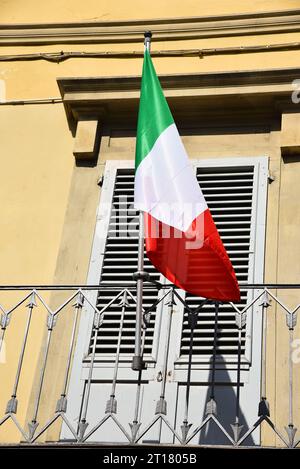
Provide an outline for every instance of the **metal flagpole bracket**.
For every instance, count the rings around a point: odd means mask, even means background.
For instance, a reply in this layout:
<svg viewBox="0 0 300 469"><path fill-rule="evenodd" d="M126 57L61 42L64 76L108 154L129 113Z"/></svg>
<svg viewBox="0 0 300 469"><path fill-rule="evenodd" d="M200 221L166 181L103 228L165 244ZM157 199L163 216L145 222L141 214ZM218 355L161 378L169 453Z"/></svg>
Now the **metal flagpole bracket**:
<svg viewBox="0 0 300 469"><path fill-rule="evenodd" d="M132 274L135 281L139 280L148 281L149 283L150 279L150 276L148 272L141 270L143 271L138 270Z"/></svg>
<svg viewBox="0 0 300 469"><path fill-rule="evenodd" d="M134 355L132 361L132 370L136 371L140 371L146 368L145 364L143 360L143 357L138 355Z"/></svg>
<svg viewBox="0 0 300 469"><path fill-rule="evenodd" d="M152 32L150 31L145 31L144 36L145 40L144 41L145 48L150 52L150 47L152 35Z"/></svg>

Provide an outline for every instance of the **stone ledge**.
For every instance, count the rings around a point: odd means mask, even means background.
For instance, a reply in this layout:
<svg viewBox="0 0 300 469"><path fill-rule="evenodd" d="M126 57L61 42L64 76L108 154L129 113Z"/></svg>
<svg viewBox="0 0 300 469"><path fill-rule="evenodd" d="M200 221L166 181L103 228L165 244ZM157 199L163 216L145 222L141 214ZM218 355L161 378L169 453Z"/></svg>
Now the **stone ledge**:
<svg viewBox="0 0 300 469"><path fill-rule="evenodd" d="M264 34L277 34L300 31L300 9L271 11L252 13L197 17L145 19L136 20L100 22L96 21L64 23L32 24L0 24L0 45L7 45L53 44L108 43L141 42L145 30L151 29L153 33L153 41L163 41L221 37L242 36Z"/></svg>

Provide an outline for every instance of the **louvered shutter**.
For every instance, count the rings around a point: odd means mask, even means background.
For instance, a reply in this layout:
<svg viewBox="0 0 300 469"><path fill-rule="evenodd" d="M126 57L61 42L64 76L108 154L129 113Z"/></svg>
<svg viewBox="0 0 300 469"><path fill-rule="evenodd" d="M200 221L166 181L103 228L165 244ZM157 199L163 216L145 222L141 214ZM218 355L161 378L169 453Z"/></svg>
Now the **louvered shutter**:
<svg viewBox="0 0 300 469"><path fill-rule="evenodd" d="M239 281L248 282L252 275L249 260L251 239L255 236L255 227L250 226L256 201L254 196L255 164L222 166L220 162L220 166L197 167L197 177L235 270ZM115 287L119 284L134 286L132 274L137 268L138 236L138 217L133 208L134 169L122 168L117 169L114 184L111 210L100 281L100 285ZM217 352L225 357L234 356L237 351L237 332L234 310L228 303L220 306L218 330ZM195 334L193 350L193 359L202 361L211 356L214 330L214 314L213 307L208 305L201 312ZM120 309L114 305L106 311L96 345L96 352L102 356L113 356L116 350L118 331L120 320ZM126 313L121 345L121 355L129 361L134 353L135 309L133 304ZM184 358L188 353L190 333L186 313L184 313L180 351L180 358ZM146 337L145 355L151 354L155 324L155 310L152 314ZM100 309L107 304L117 292L114 288L100 291L97 300L97 305ZM144 291L144 307L149 307L157 298L157 289ZM161 276L153 267L145 256L145 269L158 281ZM186 294L186 300L190 307L196 307L199 303L199 298ZM247 302L247 292L242 292L241 306ZM90 351L94 340L94 332L91 333ZM243 336L243 352L245 347L245 330Z"/></svg>
<svg viewBox="0 0 300 469"><path fill-rule="evenodd" d="M251 221L253 217L254 171L254 166L231 166L229 167L219 167L197 168L197 177L221 237L235 270L239 282L248 282L251 275L249 267L250 243L254 233L251 229ZM235 321L235 312L229 303L221 304L219 308L217 339L217 353L225 357L237 354L238 342L238 332ZM205 305L199 316L197 328L194 337L193 351L194 359L198 356L210 355L213 347L214 327L214 320L215 314L213 305ZM190 339L190 331L187 319L187 315L185 311L182 332L181 349L180 353L182 357L188 354ZM199 299L187 293L186 300L190 308L196 307L199 303ZM247 291L241 291L241 301L239 306L243 307L247 301ZM242 354L245 350L245 328L242 334Z"/></svg>
<svg viewBox="0 0 300 469"><path fill-rule="evenodd" d="M100 285L114 287L113 289L100 290L97 300L97 306L100 310L111 301L118 291L115 287L122 285L134 286L133 273L137 270L138 252L138 214L133 208L134 176L134 169L117 169L114 185L111 210L101 276ZM113 304L105 313L104 320L99 332L96 347L96 353L103 355L114 355L116 351L120 320L120 309L117 304ZM135 320L135 307L132 301L126 311L121 344L121 355L127 356L130 361L134 352ZM152 311L150 321L147 328L144 352L146 356L151 354L153 341L156 312ZM152 289L147 288L144 292L143 308L149 308L157 299L158 293L156 288ZM159 280L160 274L154 269L145 254L144 260L145 270L151 274L152 278ZM94 335L93 330L90 345L90 352L93 345Z"/></svg>

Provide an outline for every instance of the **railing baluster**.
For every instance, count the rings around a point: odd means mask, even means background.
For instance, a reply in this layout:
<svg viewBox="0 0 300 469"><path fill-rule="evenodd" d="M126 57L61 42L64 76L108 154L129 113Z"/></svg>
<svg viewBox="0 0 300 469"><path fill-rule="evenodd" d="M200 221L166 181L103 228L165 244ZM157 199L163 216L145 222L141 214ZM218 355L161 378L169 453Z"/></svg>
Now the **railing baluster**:
<svg viewBox="0 0 300 469"><path fill-rule="evenodd" d="M0 345L0 358L2 358L2 352L4 355L5 351L5 341L4 341L6 330L9 324L10 320L10 315L1 308L2 314L1 313L0 324L1 328Z"/></svg>
<svg viewBox="0 0 300 469"><path fill-rule="evenodd" d="M143 369L138 371L136 393L135 400L134 415L132 423L129 424L131 431L131 441L133 444L136 440L141 424L139 421L140 404L142 387L142 375ZM143 312L142 338L141 345L141 355L143 360L147 327L150 322L151 315L151 311L155 310L158 305L162 305L163 300L169 295L169 290L160 298L155 301L147 310ZM128 293L132 296L130 292Z"/></svg>
<svg viewBox="0 0 300 469"><path fill-rule="evenodd" d="M115 361L114 371L111 390L110 397L107 403L105 412L106 414L117 413L117 401L115 397L116 384L117 380L119 364L121 342L123 330L125 314L126 309L129 305L127 298L127 291L124 289L124 293L120 303L121 309L121 317L117 345L117 349Z"/></svg>
<svg viewBox="0 0 300 469"><path fill-rule="evenodd" d="M16 374L15 381L12 392L11 397L7 404L6 411L7 414L16 413L17 411L18 402L17 397L17 393L23 362L27 343L30 326L32 317L33 308L37 306L35 298L35 292L33 292L31 296L29 304L27 305L28 309L28 313L23 340L20 353L17 370Z"/></svg>
<svg viewBox="0 0 300 469"><path fill-rule="evenodd" d="M83 306L83 302L84 300L83 296L81 292L79 292L78 297L76 301L73 305L75 309L75 314L73 322L70 342L68 355L65 373L64 382L61 394L58 400L56 408L56 413L65 413L67 409L67 389L70 372L71 367L71 363L74 347L78 322L79 314Z"/></svg>
<svg viewBox="0 0 300 469"><path fill-rule="evenodd" d="M191 331L190 341L189 348L188 369L187 374L186 393L185 398L185 406L183 423L181 427L182 437L184 443L187 439L188 433L192 425L191 423L188 423L189 404L190 398L191 376L192 365L193 347L194 335L195 329L197 325L199 312L202 308L207 302L205 299L195 310L191 310L186 304L185 306L188 313L188 321Z"/></svg>
<svg viewBox="0 0 300 469"><path fill-rule="evenodd" d="M188 423L189 402L190 398L191 375L192 361L193 349L194 333L198 318L198 311L194 312L188 309L188 322L190 326L191 331L189 351L187 379L186 388L184 416L183 423L181 427L183 441L186 441L188 433L193 423Z"/></svg>
<svg viewBox="0 0 300 469"><path fill-rule="evenodd" d="M173 287L170 294L170 298L167 304L168 308L168 319L166 333L167 338L165 346L163 363L162 370L162 377L160 398L157 402L155 414L160 414L167 415L167 402L165 398L166 385L168 369L169 350L170 344L171 331L172 319L174 311L174 305L176 304L174 300L174 290Z"/></svg>
<svg viewBox="0 0 300 469"><path fill-rule="evenodd" d="M289 447L293 449L295 441L295 436L297 432L297 428L294 426L293 403L293 351L294 333L294 329L296 325L297 319L297 311L292 311L286 314L287 325L289 330L289 343L288 345L289 349L288 353L289 373L289 389L288 393L289 403L289 423L285 428L287 432L289 441Z"/></svg>
<svg viewBox="0 0 300 469"><path fill-rule="evenodd" d="M242 331L246 323L246 312L236 313L236 324L238 328L238 354L237 359L238 357L237 364L237 386L236 384L237 390L236 398L235 417L235 422L231 426L233 431L234 439L235 443L237 443L239 439L240 434L243 427L243 425L240 425L240 399L241 377L241 366L242 344Z"/></svg>
<svg viewBox="0 0 300 469"><path fill-rule="evenodd" d="M219 304L216 300L215 305L215 312L214 327L213 350L212 364L211 373L211 380L210 399L207 403L206 408L206 415L216 415L217 413L217 406L215 398L215 382L216 366L217 344L218 322Z"/></svg>
<svg viewBox="0 0 300 469"><path fill-rule="evenodd" d="M129 424L131 431L131 438L132 436L131 442L134 443L137 437L141 424L139 421L140 401L141 397L142 385L142 374L143 370L139 370L138 373L137 382L136 393L134 411L134 415L133 422ZM143 357L145 344L146 328L147 327L144 327L142 333L142 338L141 355L143 359Z"/></svg>
<svg viewBox="0 0 300 469"><path fill-rule="evenodd" d="M93 329L94 327L94 338L91 357L89 365L89 372L86 386L83 399L83 408L82 412L81 419L78 425L78 440L81 441L83 440L85 432L89 424L86 420L88 407L89 403L89 399L91 388L92 378L94 366L96 352L96 348L98 337L99 329L102 323L102 316L95 311L94 316Z"/></svg>
<svg viewBox="0 0 300 469"><path fill-rule="evenodd" d="M262 302L260 305L262 308L262 347L261 370L261 399L259 404L258 413L258 417L270 417L270 409L266 394L266 365L267 343L267 309L270 307L271 303L270 303L267 290L265 290L262 298Z"/></svg>
<svg viewBox="0 0 300 469"><path fill-rule="evenodd" d="M39 424L37 420L41 396L45 373L49 351L52 334L55 325L56 319L56 315L49 313L47 319L47 325L48 331L46 340L46 344L42 361L41 371L39 381L37 394L34 406L34 410L32 420L28 423L29 431L29 438L31 441L34 437L35 432Z"/></svg>

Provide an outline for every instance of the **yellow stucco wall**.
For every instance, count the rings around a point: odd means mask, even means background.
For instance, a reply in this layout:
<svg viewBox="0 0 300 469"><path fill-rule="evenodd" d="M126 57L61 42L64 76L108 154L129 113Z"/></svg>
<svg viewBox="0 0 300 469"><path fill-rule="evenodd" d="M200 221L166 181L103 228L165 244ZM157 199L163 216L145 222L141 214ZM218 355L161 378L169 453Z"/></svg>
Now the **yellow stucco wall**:
<svg viewBox="0 0 300 469"><path fill-rule="evenodd" d="M97 186L85 207L85 198L90 184L95 184L102 171L105 159L133 157L134 139L111 139L109 146L103 138L101 162L94 168L74 167L73 142L62 104L0 106L0 156L1 162L0 207L0 266L0 284L40 284L85 282L88 265L95 213L99 195ZM299 262L295 264L294 259L300 259L299 242L299 162L295 161L287 164L281 159L279 131L257 135L183 137L190 156L240 156L269 154L272 174L276 177L269 189L266 259L266 281L300 283ZM139 1L56 1L51 2L0 0L0 23L70 22L84 20L103 20L170 17L182 17L293 9L300 7L300 0L245 1L156 1L146 4ZM0 62L0 101L60 97L56 79L60 77L80 77L140 75L142 58L108 59L74 59L58 64L42 61ZM190 73L295 67L299 66L299 51L288 51L204 57L155 58L155 66L159 74ZM270 371L268 385L271 404L276 407L276 422L281 428L286 422L286 337L277 330L284 330L284 320L277 319L275 310L269 325L268 367ZM300 33L274 34L158 42L153 42L153 50L206 48L259 45L300 41ZM46 315L44 310L33 322L31 344L26 356L18 394L20 398L18 416L22 425L30 415L32 404L30 397L44 335L43 329ZM14 318L14 335L8 330L6 338L6 363L0 363L0 416L3 415L12 387L27 313L24 308ZM141 43L30 45L1 46L0 55L66 51L124 51L143 50L142 37ZM62 379L62 364L58 376L54 367L48 371L47 378L53 408ZM11 423L0 428L0 441L17 441L19 437ZM3 298L4 306L8 306L23 296L5 293ZM57 305L59 297L45 293L44 298ZM264 440L268 444L275 444L275 437L267 432ZM81 247L71 238L75 230L82 242ZM49 402L44 399L42 412L45 419ZM296 385L299 390L299 372L295 369ZM296 302L296 297L288 296L287 301ZM280 398L285 405L277 405ZM64 338L58 335L57 343ZM298 402L295 409L300 414Z"/></svg>
<svg viewBox="0 0 300 469"><path fill-rule="evenodd" d="M47 105L39 107L0 108L1 172L0 197L1 203L0 215L1 219L0 285L41 284L52 284L59 247L74 162L70 156L73 142L68 129L62 105ZM20 352L27 313L26 308L22 307L14 314L5 338L5 363L0 363L1 386L0 397L0 411L3 416L14 381L18 356ZM46 319L45 309L32 321L31 334L28 341L29 346L24 361L24 372L21 377L18 395L20 396L18 413L22 422L25 417L34 374L43 335L43 329ZM1 294L1 305L7 309L25 296L27 292L21 292L17 294L7 293ZM15 428L9 424L0 428L0 438L9 441L16 437ZM45 300L49 296L46 291Z"/></svg>
<svg viewBox="0 0 300 469"><path fill-rule="evenodd" d="M115 0L89 0L83 3L79 1L65 0L63 2L56 0L41 3L37 0L27 0L21 3L17 0L1 0L0 4L1 18L1 23L12 23L55 22L89 20L105 20L151 18L211 15L216 15L245 12L250 12L280 10L298 8L299 4L298 0L257 0L241 2L237 0L228 0L225 2L221 0L212 0L208 2L204 0L188 0L184 2L180 0L174 0L152 1L151 4L147 3L142 3L138 0L129 0L122 2Z"/></svg>

